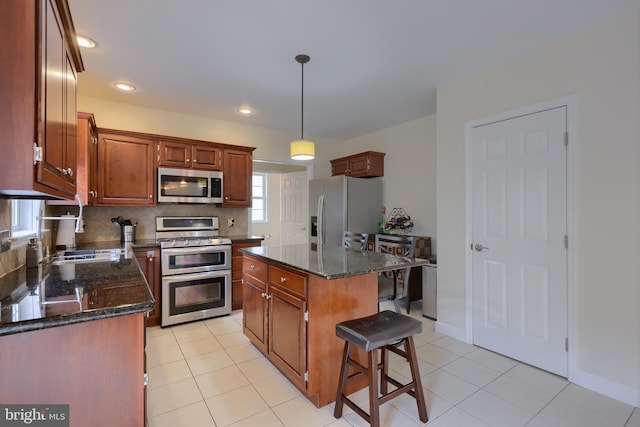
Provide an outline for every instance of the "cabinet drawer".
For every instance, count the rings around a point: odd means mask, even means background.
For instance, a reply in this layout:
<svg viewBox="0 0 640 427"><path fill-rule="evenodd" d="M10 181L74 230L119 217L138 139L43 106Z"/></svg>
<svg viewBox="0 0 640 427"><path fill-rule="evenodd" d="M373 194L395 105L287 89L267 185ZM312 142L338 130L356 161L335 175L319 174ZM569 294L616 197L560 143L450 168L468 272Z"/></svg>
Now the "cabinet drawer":
<svg viewBox="0 0 640 427"><path fill-rule="evenodd" d="M257 260L253 258L243 257L242 270L244 274L247 274L266 282L267 276L267 264L263 262Z"/></svg>
<svg viewBox="0 0 640 427"><path fill-rule="evenodd" d="M269 266L269 283L282 288L289 290L298 295L306 299L306 276L300 275L288 270L273 266Z"/></svg>

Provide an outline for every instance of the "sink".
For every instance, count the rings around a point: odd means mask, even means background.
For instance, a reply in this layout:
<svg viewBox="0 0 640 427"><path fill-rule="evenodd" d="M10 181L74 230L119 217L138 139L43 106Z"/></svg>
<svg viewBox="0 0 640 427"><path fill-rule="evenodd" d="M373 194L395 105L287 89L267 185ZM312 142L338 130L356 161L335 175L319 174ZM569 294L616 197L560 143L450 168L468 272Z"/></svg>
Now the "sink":
<svg viewBox="0 0 640 427"><path fill-rule="evenodd" d="M76 264L81 263L103 262L110 261L119 261L120 257L124 252L122 248L113 248L115 249L83 250L70 250L58 252L54 257L52 263L54 265Z"/></svg>

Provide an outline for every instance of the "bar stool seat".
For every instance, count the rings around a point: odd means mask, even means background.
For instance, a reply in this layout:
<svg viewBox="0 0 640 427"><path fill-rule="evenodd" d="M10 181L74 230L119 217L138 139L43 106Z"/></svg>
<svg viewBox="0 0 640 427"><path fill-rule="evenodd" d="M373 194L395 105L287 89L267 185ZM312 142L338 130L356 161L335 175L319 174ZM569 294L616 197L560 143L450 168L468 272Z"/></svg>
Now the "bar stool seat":
<svg viewBox="0 0 640 427"><path fill-rule="evenodd" d="M343 322L336 325L336 335L345 340L345 344L334 412L334 417L339 419L342 415L343 405L346 404L374 427L379 427L379 405L402 394L407 393L416 399L420 420L427 423L428 418L413 339L414 335L419 334L422 330L422 324L419 320L391 311L383 311L370 316ZM346 396L347 383L364 375L368 377L370 412L367 413ZM388 376L388 351L398 354L409 362L412 376L412 381L406 385ZM363 349L367 354L367 366L363 366L351 357L352 350L354 345ZM393 392L387 392L388 383L397 387ZM349 366L354 367L357 371L349 376ZM378 362L378 349L382 350L379 364ZM405 351L398 349L404 343Z"/></svg>

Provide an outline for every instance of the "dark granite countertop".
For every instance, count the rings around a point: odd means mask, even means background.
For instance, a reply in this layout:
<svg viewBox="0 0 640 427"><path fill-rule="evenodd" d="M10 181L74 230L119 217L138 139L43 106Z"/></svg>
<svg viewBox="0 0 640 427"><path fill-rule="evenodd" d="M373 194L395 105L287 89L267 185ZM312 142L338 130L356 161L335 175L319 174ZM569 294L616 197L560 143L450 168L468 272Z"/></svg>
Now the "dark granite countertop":
<svg viewBox="0 0 640 427"><path fill-rule="evenodd" d="M264 240L264 237L260 236L252 235L225 235L227 236L222 236L228 238L233 242L231 243L237 243L255 241L260 241Z"/></svg>
<svg viewBox="0 0 640 427"><path fill-rule="evenodd" d="M111 259L60 265L46 262L35 268L22 267L0 278L0 335L17 333L130 314L148 312L154 308L155 302L147 283L129 246L120 244L119 248L123 249L122 254ZM114 248L113 242L103 242L92 245L84 244L81 248L107 249Z"/></svg>
<svg viewBox="0 0 640 427"><path fill-rule="evenodd" d="M327 279L335 279L383 271L393 270L417 266L427 265L429 261L425 259L401 257L375 252L346 250L341 247L323 245L319 247L313 244L302 244L298 245L268 246L245 248L240 249L241 252L263 258L268 261L275 261L289 267Z"/></svg>

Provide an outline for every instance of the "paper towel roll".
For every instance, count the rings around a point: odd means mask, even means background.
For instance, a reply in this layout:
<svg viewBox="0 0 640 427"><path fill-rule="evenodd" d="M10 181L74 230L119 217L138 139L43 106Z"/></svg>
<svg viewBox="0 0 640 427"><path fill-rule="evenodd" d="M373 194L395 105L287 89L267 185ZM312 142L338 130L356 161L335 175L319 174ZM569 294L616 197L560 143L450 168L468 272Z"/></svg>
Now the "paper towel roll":
<svg viewBox="0 0 640 427"><path fill-rule="evenodd" d="M72 249L76 247L75 238L75 218L72 214L68 214L60 216L59 226L56 241L56 247L60 249Z"/></svg>

